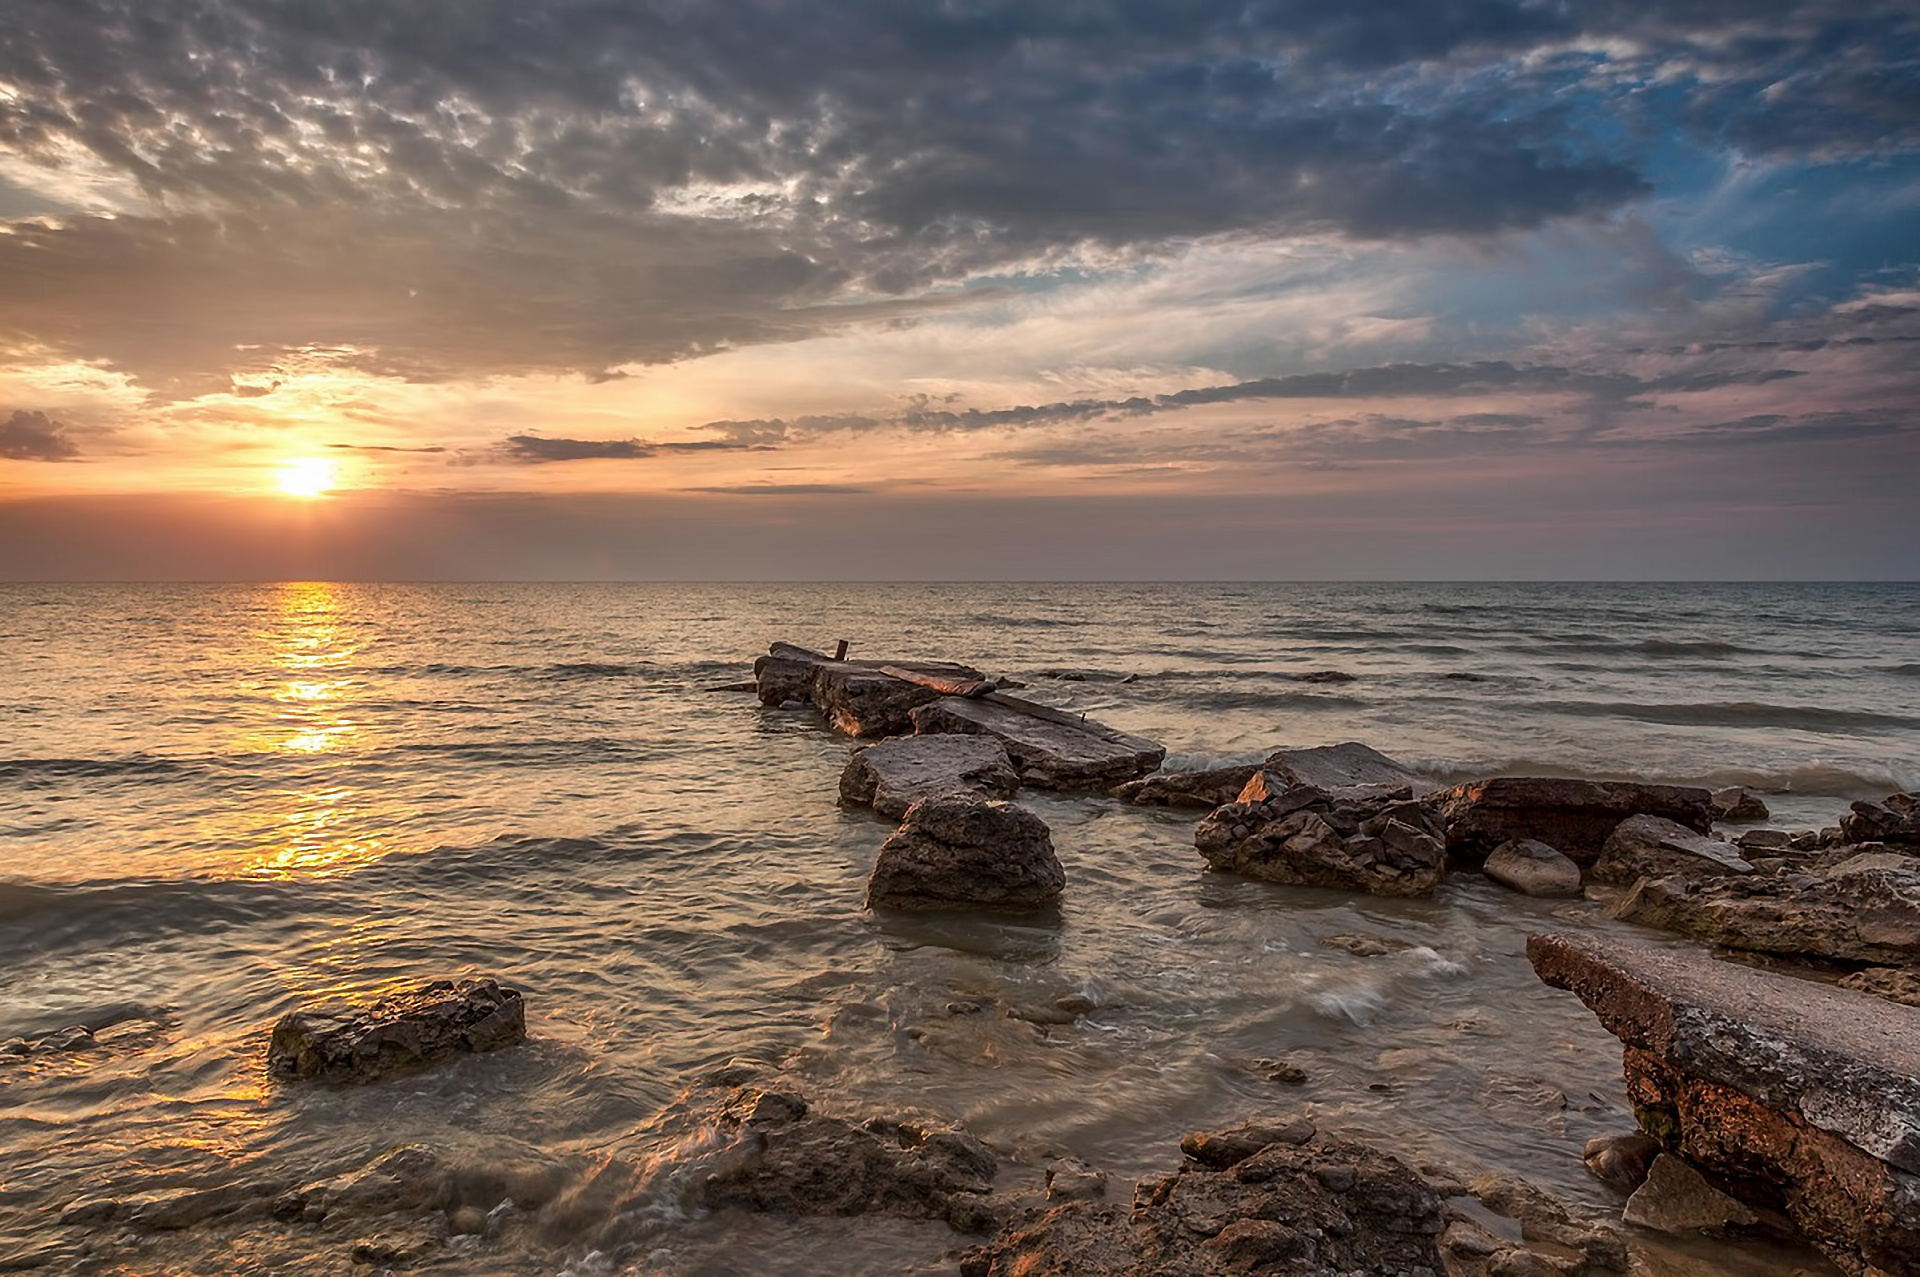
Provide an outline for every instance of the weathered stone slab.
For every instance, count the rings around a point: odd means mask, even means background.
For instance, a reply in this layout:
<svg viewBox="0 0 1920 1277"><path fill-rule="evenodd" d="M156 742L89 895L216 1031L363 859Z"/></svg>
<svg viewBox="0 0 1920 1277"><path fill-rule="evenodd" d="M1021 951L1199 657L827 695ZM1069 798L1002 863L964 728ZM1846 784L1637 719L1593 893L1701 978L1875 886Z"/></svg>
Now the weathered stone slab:
<svg viewBox="0 0 1920 1277"><path fill-rule="evenodd" d="M286 1014L273 1027L267 1051L268 1070L283 1078L365 1083L421 1069L458 1054L493 1051L525 1039L523 995L490 979L438 980L413 989L388 994L364 1006L336 1002Z"/></svg>
<svg viewBox="0 0 1920 1277"><path fill-rule="evenodd" d="M1357 741L1306 748L1282 748L1270 754L1263 765L1265 770L1278 776L1289 785L1308 785L1328 791L1357 786L1379 786L1416 792L1426 787L1427 782L1398 762L1378 751Z"/></svg>
<svg viewBox="0 0 1920 1277"><path fill-rule="evenodd" d="M985 680L978 669L951 662L895 660L863 661L836 661L826 655L785 643L776 643L755 664L756 693L763 704L778 705L797 700L816 706L835 729L861 738L911 733L910 710L941 698L944 692L882 671L882 667L960 683Z"/></svg>
<svg viewBox="0 0 1920 1277"><path fill-rule="evenodd" d="M848 802L871 806L877 813L898 820L914 802L930 797L957 795L983 800L1009 797L1019 788L1019 779L1001 742L983 735L898 736L854 751L840 779L840 796Z"/></svg>
<svg viewBox="0 0 1920 1277"><path fill-rule="evenodd" d="M1754 869L1733 844L1698 833L1676 822L1655 816L1635 815L1623 820L1607 838L1601 855L1591 868L1590 875L1597 882L1628 885L1643 877L1662 877L1676 873L1689 879L1753 874Z"/></svg>
<svg viewBox="0 0 1920 1277"><path fill-rule="evenodd" d="M1478 865L1500 844L1519 837L1543 841L1584 867L1597 859L1614 828L1631 815L1661 816L1703 834L1710 832L1715 813L1709 791L1699 788L1554 778L1503 777L1467 783L1427 797L1438 804L1446 826L1448 853L1456 860Z"/></svg>
<svg viewBox="0 0 1920 1277"><path fill-rule="evenodd" d="M1193 771L1163 771L1115 786L1110 792L1113 797L1135 805L1204 809L1211 809L1235 800L1258 769L1258 765L1247 764Z"/></svg>
<svg viewBox="0 0 1920 1277"><path fill-rule="evenodd" d="M1578 865L1545 843L1530 839L1516 839L1502 844L1491 853L1482 866L1483 872L1490 878L1513 890L1532 896L1577 896L1582 888L1582 874Z"/></svg>
<svg viewBox="0 0 1920 1277"><path fill-rule="evenodd" d="M1659 948L1615 939L1538 935L1529 938L1528 955L1543 981L1576 993L1623 1043L1630 1096L1643 1129L1750 1205L1785 1212L1799 1229L1850 1272L1863 1273L1870 1264L1895 1273L1920 1270L1920 1009L1748 967L1718 962L1700 950Z"/></svg>
<svg viewBox="0 0 1920 1277"><path fill-rule="evenodd" d="M1001 693L975 698L944 697L914 709L910 718L921 734L957 733L989 735L1001 741L1024 784L1062 790L1103 789L1153 772L1165 757L1165 747L1085 718Z"/></svg>
<svg viewBox="0 0 1920 1277"><path fill-rule="evenodd" d="M976 907L1004 910L1033 910L1055 903L1065 887L1065 873L1054 851L1046 824L1031 813L1003 802L985 802L957 795L924 799L909 808L901 825L880 849L869 882L866 907L905 910L931 910Z"/></svg>
<svg viewBox="0 0 1920 1277"><path fill-rule="evenodd" d="M1754 875L1701 880L1675 876L1641 880L1610 909L1615 918L1694 936L1730 948L1804 958L1887 965L1920 963L1920 859L1883 852L1855 855L1818 873L1796 872L1767 877Z"/></svg>

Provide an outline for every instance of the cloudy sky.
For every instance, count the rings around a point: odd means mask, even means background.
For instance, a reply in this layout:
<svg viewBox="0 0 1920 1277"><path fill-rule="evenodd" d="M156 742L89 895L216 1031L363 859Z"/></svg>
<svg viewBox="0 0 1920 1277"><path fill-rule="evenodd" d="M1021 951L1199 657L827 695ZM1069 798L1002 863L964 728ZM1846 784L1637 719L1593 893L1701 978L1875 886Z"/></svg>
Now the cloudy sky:
<svg viewBox="0 0 1920 1277"><path fill-rule="evenodd" d="M0 578L1916 578L1920 561L1920 14L1909 0L814 0L9 0L0 10Z"/></svg>

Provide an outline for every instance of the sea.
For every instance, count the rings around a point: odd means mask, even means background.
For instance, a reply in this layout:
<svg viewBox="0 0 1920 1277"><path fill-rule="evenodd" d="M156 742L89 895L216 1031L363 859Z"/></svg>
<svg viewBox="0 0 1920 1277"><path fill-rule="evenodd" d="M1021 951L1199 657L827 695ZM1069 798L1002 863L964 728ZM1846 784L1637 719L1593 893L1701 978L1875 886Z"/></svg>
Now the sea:
<svg viewBox="0 0 1920 1277"><path fill-rule="evenodd" d="M950 1274L969 1241L936 1222L875 1216L815 1219L703 1210L697 1188L719 1142L682 1101L703 1078L742 1061L850 1120L913 1113L963 1123L1005 1159L1008 1192L1036 1192L1045 1166L1071 1156L1109 1173L1112 1197L1177 1164L1182 1134L1295 1111L1465 1180L1492 1170L1525 1176L1591 1217L1617 1216L1620 1198L1581 1167L1587 1139L1630 1129L1617 1044L1572 995L1541 985L1522 954L1531 931L1633 933L1589 902L1528 899L1468 872L1409 902L1206 873L1191 838L1198 813L1028 790L1018 800L1048 822L1069 882L1058 916L886 915L862 909L864 883L890 824L837 798L851 742L809 710L765 707L735 687L774 640L875 658L956 659L1027 686L1021 694L1165 743L1172 769L1255 761L1277 747L1364 741L1441 785L1507 773L1750 787L1784 830L1832 826L1851 801L1920 788L1920 587L1912 584L281 584L0 585L0 1043L0 1216L0 1264L89 1273L371 1272L382 1221L276 1219L259 1201L362 1169L399 1145L428 1150L423 1195L460 1224L414 1263L453 1273ZM388 1083L346 1088L278 1082L263 1067L268 1029L286 1011L464 975L492 975L525 994L528 1041ZM1636 1240L1650 1272L1829 1272L1815 1256L1783 1247ZM241 1207L180 1229L142 1226L141 1207L219 1189ZM37 1049L76 1024L94 1032L72 1050Z"/></svg>

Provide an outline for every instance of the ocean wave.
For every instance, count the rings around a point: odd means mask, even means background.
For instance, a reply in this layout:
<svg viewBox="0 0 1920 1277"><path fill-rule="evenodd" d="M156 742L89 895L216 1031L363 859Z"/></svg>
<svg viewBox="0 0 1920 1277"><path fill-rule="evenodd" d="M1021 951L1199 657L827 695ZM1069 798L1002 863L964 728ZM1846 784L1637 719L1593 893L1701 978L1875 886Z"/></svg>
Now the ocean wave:
<svg viewBox="0 0 1920 1277"><path fill-rule="evenodd" d="M1797 795L1849 801L1911 790L1920 785L1920 768L1841 766L1818 762L1777 769L1731 766L1696 772L1664 772L1632 769L1576 768L1557 762L1526 758L1473 761L1402 758L1404 765L1446 787L1499 776L1549 777L1689 786L1711 790L1739 786L1764 795Z"/></svg>
<svg viewBox="0 0 1920 1277"><path fill-rule="evenodd" d="M146 880L59 886L0 880L0 922L5 924L0 953L19 947L27 952L74 943L111 947L138 935L198 932L214 926L246 924L301 908L291 895L275 885L226 879L190 879L168 881Z"/></svg>
<svg viewBox="0 0 1920 1277"><path fill-rule="evenodd" d="M1588 717L1615 717L1655 723L1686 726L1785 727L1816 731L1842 731L1865 728L1920 729L1920 719L1871 711L1749 702L1725 702L1650 704L1623 702L1543 702L1533 707L1546 712Z"/></svg>
<svg viewBox="0 0 1920 1277"><path fill-rule="evenodd" d="M1199 710L1236 710L1240 709L1312 711L1361 707L1370 703L1364 698L1344 695L1250 690L1225 690L1183 694L1180 702Z"/></svg>
<svg viewBox="0 0 1920 1277"><path fill-rule="evenodd" d="M1648 655L1671 656L1689 655L1700 656L1720 656L1731 655L1756 650L1734 643L1715 640L1686 641L1682 640L1644 640L1631 645L1630 650Z"/></svg>
<svg viewBox="0 0 1920 1277"><path fill-rule="evenodd" d="M651 668L650 663L566 662L545 667L540 673L543 677L554 679L579 679L632 677L643 673Z"/></svg>
<svg viewBox="0 0 1920 1277"><path fill-rule="evenodd" d="M181 761L145 755L134 755L116 759L56 758L0 760L0 781L32 778L42 776L56 777L107 778L122 776L157 776L181 773L192 769L192 765Z"/></svg>
<svg viewBox="0 0 1920 1277"><path fill-rule="evenodd" d="M1910 662L1886 667L1884 672L1906 676L1920 676L1920 662Z"/></svg>

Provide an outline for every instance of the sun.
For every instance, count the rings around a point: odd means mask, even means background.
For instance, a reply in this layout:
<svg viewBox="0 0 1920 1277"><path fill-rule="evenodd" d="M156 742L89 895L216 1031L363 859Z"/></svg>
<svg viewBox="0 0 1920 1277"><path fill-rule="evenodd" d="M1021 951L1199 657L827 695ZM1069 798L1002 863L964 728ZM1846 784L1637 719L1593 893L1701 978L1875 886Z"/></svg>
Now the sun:
<svg viewBox="0 0 1920 1277"><path fill-rule="evenodd" d="M287 495L305 499L314 499L324 496L336 486L336 472L332 462L324 458L307 457L291 460L281 466L277 474L277 483L281 492Z"/></svg>

